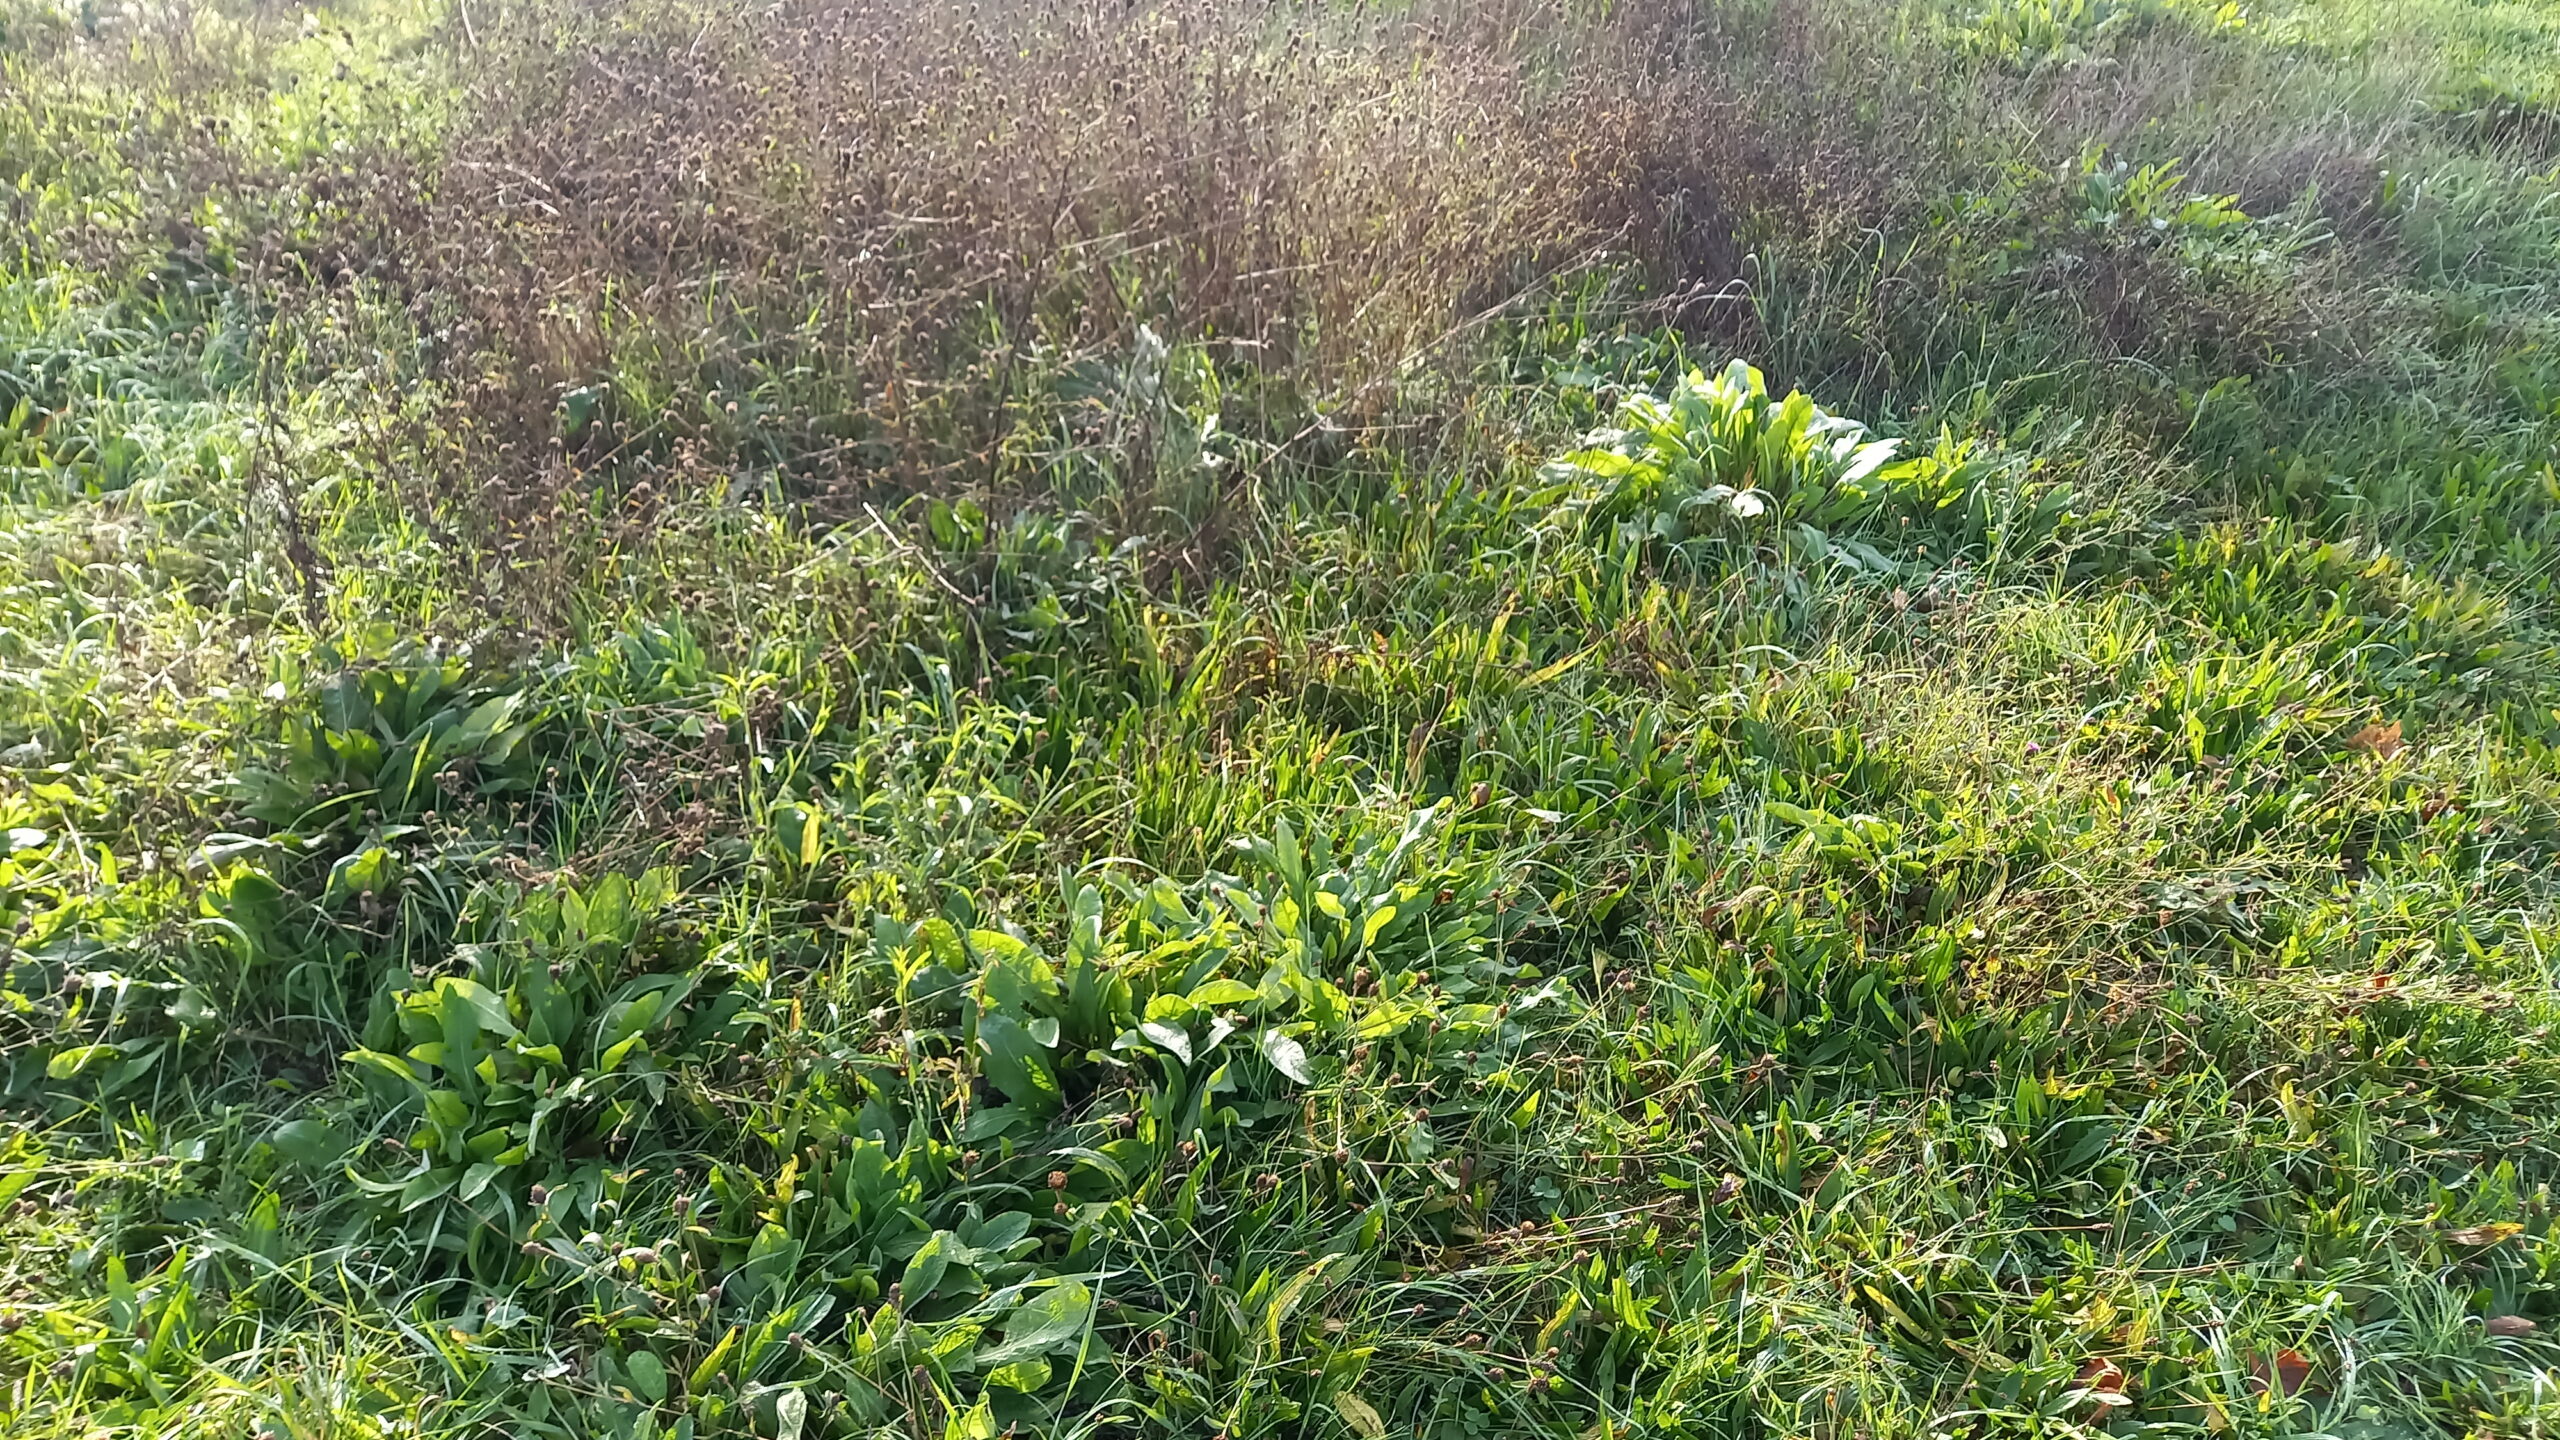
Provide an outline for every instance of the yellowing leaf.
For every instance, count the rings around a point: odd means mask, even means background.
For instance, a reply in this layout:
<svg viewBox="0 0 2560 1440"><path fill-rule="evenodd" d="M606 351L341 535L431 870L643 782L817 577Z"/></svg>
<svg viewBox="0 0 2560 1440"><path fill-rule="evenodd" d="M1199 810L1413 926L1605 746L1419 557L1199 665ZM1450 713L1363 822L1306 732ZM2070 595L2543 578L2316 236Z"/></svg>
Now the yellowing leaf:
<svg viewBox="0 0 2560 1440"><path fill-rule="evenodd" d="M1320 1259L1287 1282L1272 1299L1265 1317L1266 1335L1276 1353L1282 1345L1281 1328L1289 1312L1300 1300L1308 1288L1320 1277L1330 1260L1329 1256Z"/></svg>
<svg viewBox="0 0 2560 1440"><path fill-rule="evenodd" d="M1379 907L1368 916L1363 927L1362 944L1364 948L1374 946L1380 933L1397 917L1399 911L1397 905L1390 903Z"/></svg>
<svg viewBox="0 0 2560 1440"><path fill-rule="evenodd" d="M1892 1319L1914 1335L1925 1337L1933 1333L1917 1321L1902 1307L1877 1287L1872 1285L1864 1285L1860 1288L1866 1296L1889 1314Z"/></svg>
<svg viewBox="0 0 2560 1440"><path fill-rule="evenodd" d="M1039 1389L1048 1383L1053 1369L1045 1357L1034 1356L997 1365L988 1371L987 1380L989 1385L1028 1393Z"/></svg>
<svg viewBox="0 0 2560 1440"><path fill-rule="evenodd" d="M2524 1226L2514 1222L2491 1222L2447 1231L2447 1238L2455 1244L2476 1247L2485 1247L2499 1244L2523 1232Z"/></svg>
<svg viewBox="0 0 2560 1440"><path fill-rule="evenodd" d="M733 1325L722 1339L690 1374L687 1381L687 1393L700 1393L719 1375L721 1367L742 1338L743 1326Z"/></svg>
<svg viewBox="0 0 2560 1440"><path fill-rule="evenodd" d="M58 1052L49 1059L46 1068L47 1079L62 1080L77 1077L99 1062L123 1053L118 1045L108 1043L72 1047Z"/></svg>
<svg viewBox="0 0 2560 1440"><path fill-rule="evenodd" d="M1533 1346L1533 1353L1543 1355L1557 1334L1579 1310L1582 1299L1580 1289L1568 1289L1556 1312L1542 1327Z"/></svg>
<svg viewBox="0 0 2560 1440"><path fill-rule="evenodd" d="M2315 1111L2310 1101L2298 1095L2292 1082L2288 1080L2280 1086L2277 1097L2279 1108L2287 1120L2290 1137L2298 1141L2311 1140L2315 1127Z"/></svg>
<svg viewBox="0 0 2560 1440"><path fill-rule="evenodd" d="M1379 1440L1386 1432L1385 1422L1378 1412L1367 1402L1351 1392L1346 1391L1337 1394L1333 1400L1334 1407L1353 1431L1365 1440Z"/></svg>
<svg viewBox="0 0 2560 1440"><path fill-rule="evenodd" d="M1595 653L1599 646L1593 645L1549 664L1523 678L1519 683L1519 688L1525 689L1539 686L1556 679L1569 672Z"/></svg>

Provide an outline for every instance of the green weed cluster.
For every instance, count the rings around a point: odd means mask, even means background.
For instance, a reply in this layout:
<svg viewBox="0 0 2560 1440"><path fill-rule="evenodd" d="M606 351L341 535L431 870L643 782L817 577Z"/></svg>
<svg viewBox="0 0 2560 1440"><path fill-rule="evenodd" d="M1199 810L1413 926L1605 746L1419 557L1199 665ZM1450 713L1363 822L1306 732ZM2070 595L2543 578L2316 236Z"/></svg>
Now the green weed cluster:
<svg viewBox="0 0 2560 1440"><path fill-rule="evenodd" d="M2435 4L1240 4L349 5L0 3L0 1414L12 1436L1484 1437L2542 1436L2558 1422L2560 663L2552 638L2560 234L2541 112L2560 24L2538 11Z"/></svg>

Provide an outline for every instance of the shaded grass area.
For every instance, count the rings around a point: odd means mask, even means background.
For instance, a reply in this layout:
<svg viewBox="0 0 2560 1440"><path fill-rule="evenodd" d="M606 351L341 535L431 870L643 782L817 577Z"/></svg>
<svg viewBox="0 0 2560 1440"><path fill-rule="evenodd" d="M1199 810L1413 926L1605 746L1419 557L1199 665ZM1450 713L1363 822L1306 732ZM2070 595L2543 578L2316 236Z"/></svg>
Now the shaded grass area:
<svg viewBox="0 0 2560 1440"><path fill-rule="evenodd" d="M73 9L0 3L0 823L10 947L0 1001L0 1413L23 1435L1477 1436L2540 1435L2553 1418L2559 680L2550 625L2557 408L2550 17L2528 6L2183 4L1081 7Z"/></svg>

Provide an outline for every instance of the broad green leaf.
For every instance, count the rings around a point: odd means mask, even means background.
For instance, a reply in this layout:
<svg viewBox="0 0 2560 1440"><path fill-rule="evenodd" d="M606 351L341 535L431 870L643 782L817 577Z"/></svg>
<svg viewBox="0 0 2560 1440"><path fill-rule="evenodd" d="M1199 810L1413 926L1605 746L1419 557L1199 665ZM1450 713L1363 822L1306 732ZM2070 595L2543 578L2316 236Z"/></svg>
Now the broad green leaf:
<svg viewBox="0 0 2560 1440"><path fill-rule="evenodd" d="M69 1048L58 1052L47 1061L46 1072L48 1078L57 1081L75 1078L97 1065L123 1054L122 1046L110 1043L99 1043Z"/></svg>
<svg viewBox="0 0 2560 1440"><path fill-rule="evenodd" d="M988 1003L998 1010L1025 1017L1052 1003L1059 987L1055 969L1040 952L1017 936L995 930L979 929L968 932L967 946L984 961L981 983Z"/></svg>
<svg viewBox="0 0 2560 1440"><path fill-rule="evenodd" d="M1031 1113L1011 1105L975 1107L958 1130L955 1138L966 1144L972 1144L999 1136L1019 1125L1029 1124L1035 1117Z"/></svg>
<svg viewBox="0 0 2560 1440"><path fill-rule="evenodd" d="M477 753L506 722L523 699L521 692L492 698L480 704L460 723L447 730L437 739L434 748L440 758Z"/></svg>
<svg viewBox="0 0 2560 1440"><path fill-rule="evenodd" d="M373 845L341 858L332 868L324 887L324 895L332 901L360 894L379 894L390 889L396 878L397 857L387 846Z"/></svg>
<svg viewBox="0 0 2560 1440"><path fill-rule="evenodd" d="M1125 1190L1131 1186L1130 1172L1118 1161L1104 1151L1085 1147L1065 1147L1051 1152L1053 1156L1071 1158L1091 1164L1108 1176L1118 1188Z"/></svg>
<svg viewBox="0 0 2560 1440"><path fill-rule="evenodd" d="M348 1147L344 1138L328 1123L317 1119L304 1118L285 1122L270 1137L270 1142L287 1160L300 1167L315 1170L331 1167L345 1154Z"/></svg>
<svg viewBox="0 0 2560 1440"><path fill-rule="evenodd" d="M1027 1235L1032 1217L1023 1211L1006 1211L982 1220L965 1224L960 1236L970 1248L992 1252L1005 1250L1019 1242Z"/></svg>
<svg viewBox="0 0 2560 1440"><path fill-rule="evenodd" d="M1311 1084L1313 1080L1304 1048L1298 1041L1272 1029L1266 1029L1259 1034L1260 1050L1271 1065L1283 1075L1300 1084Z"/></svg>
<svg viewBox="0 0 2560 1440"><path fill-rule="evenodd" d="M1257 1002L1261 997L1254 988L1232 978L1220 977L1190 991L1187 997L1192 1005L1204 1009L1229 1007Z"/></svg>
<svg viewBox="0 0 2560 1440"><path fill-rule="evenodd" d="M1380 906L1368 916L1363 926L1362 941L1363 948L1374 946L1380 934L1394 921L1398 914L1398 907L1391 903Z"/></svg>
<svg viewBox="0 0 2560 1440"><path fill-rule="evenodd" d="M479 1029L513 1037L518 1033L503 998L468 978L446 977L438 980L436 988L443 995L446 1014L451 1015L457 1004L468 1008Z"/></svg>
<svg viewBox="0 0 2560 1440"><path fill-rule="evenodd" d="M1764 803L1764 810L1770 817L1783 823L1801 828L1816 829L1838 823L1829 814L1777 800L1769 800Z"/></svg>
<svg viewBox="0 0 2560 1440"><path fill-rule="evenodd" d="M1016 1106L1042 1115L1054 1112L1062 1101L1060 1086L1047 1056L1046 1050L1021 1022L999 1010L979 1017L979 1041L985 1057L985 1076Z"/></svg>
<svg viewBox="0 0 2560 1440"><path fill-rule="evenodd" d="M191 1029L208 1029L217 1025L221 1018L218 1010L193 985L182 989L166 1008L165 1013L183 1027Z"/></svg>
<svg viewBox="0 0 2560 1440"><path fill-rule="evenodd" d="M663 1362L651 1352L641 1349L624 1358L622 1365L631 1390L641 1398L654 1406L667 1399L669 1375Z"/></svg>
<svg viewBox="0 0 2560 1440"><path fill-rule="evenodd" d="M1180 1026L1160 1021L1146 1021L1138 1029L1149 1041L1174 1054L1187 1065L1193 1058L1190 1035Z"/></svg>
<svg viewBox="0 0 2560 1440"><path fill-rule="evenodd" d="M999 1365L1041 1354L1073 1349L1085 1333L1093 1312L1093 1293L1082 1281L1069 1280L1051 1288L1018 1308L1006 1322L1003 1342L981 1352L981 1363Z"/></svg>
<svg viewBox="0 0 2560 1440"><path fill-rule="evenodd" d="M414 1210L449 1193L460 1180L462 1172L456 1167L441 1167L420 1173L408 1180L401 1188L398 1208L403 1212Z"/></svg>
<svg viewBox="0 0 2560 1440"><path fill-rule="evenodd" d="M605 942L619 945L630 940L636 930L636 917L633 912L632 889L627 879L617 872L607 874L585 893L581 929L582 938L589 945Z"/></svg>
<svg viewBox="0 0 2560 1440"><path fill-rule="evenodd" d="M0 1205L5 1205L31 1184L43 1171L43 1155L39 1153L20 1158L11 1168L0 1169Z"/></svg>
<svg viewBox="0 0 2560 1440"><path fill-rule="evenodd" d="M653 989L607 1006L601 1026L603 1042L609 1048L644 1032L658 1017L669 996L661 989Z"/></svg>
<svg viewBox="0 0 2560 1440"><path fill-rule="evenodd" d="M609 1047L598 1059L596 1070L600 1074L611 1074L617 1071L632 1051L642 1046L644 1037L633 1033Z"/></svg>
<svg viewBox="0 0 2560 1440"><path fill-rule="evenodd" d="M989 1385L1027 1393L1035 1391L1048 1383L1053 1369L1046 1358L1033 1356L996 1365L987 1372L986 1378Z"/></svg>
<svg viewBox="0 0 2560 1440"><path fill-rule="evenodd" d="M957 1239L948 1231L936 1230L907 1262L900 1284L907 1304L913 1305L931 1297L940 1283L950 1263L950 1249Z"/></svg>

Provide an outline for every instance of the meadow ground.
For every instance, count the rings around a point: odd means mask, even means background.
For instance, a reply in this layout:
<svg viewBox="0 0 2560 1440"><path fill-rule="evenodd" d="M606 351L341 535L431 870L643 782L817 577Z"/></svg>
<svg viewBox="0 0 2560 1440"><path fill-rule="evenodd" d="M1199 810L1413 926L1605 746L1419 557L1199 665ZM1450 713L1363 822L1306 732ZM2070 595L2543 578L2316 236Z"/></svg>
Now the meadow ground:
<svg viewBox="0 0 2560 1440"><path fill-rule="evenodd" d="M2560 1429L2560 892L2560 474L2560 9L2518 0L985 0L0 2L0 1427L12 1437L1469 1437L2544 1436Z"/></svg>

